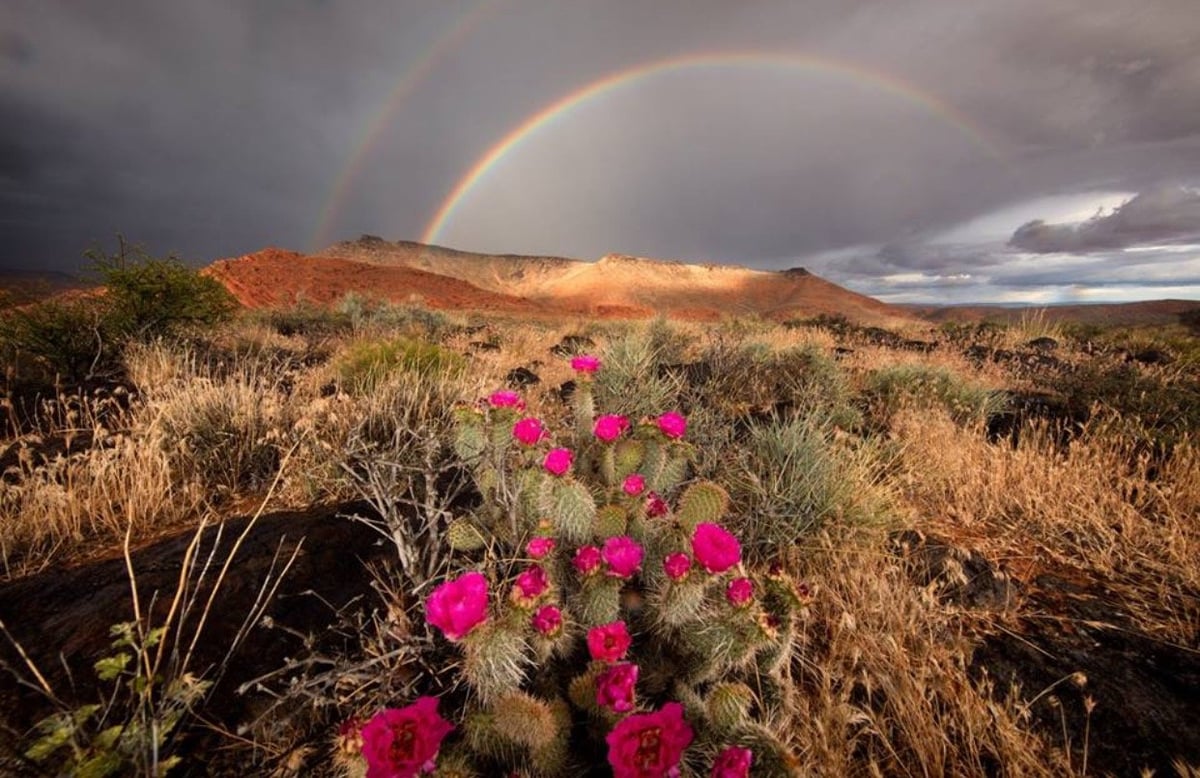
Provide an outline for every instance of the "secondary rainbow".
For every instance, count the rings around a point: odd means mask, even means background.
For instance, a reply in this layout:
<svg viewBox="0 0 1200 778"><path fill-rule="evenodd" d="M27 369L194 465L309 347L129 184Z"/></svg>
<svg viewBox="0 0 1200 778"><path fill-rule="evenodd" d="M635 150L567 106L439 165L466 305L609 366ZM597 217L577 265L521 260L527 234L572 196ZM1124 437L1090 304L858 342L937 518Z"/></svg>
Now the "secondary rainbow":
<svg viewBox="0 0 1200 778"><path fill-rule="evenodd" d="M498 0L483 0L467 11L461 14L443 35L433 40L404 71L374 114L366 122L332 187L330 195L321 210L313 233L309 240L310 250L321 249L327 243L331 229L353 183L361 173L372 151L405 101L425 80L431 71L449 54L457 49L471 34L499 5Z"/></svg>
<svg viewBox="0 0 1200 778"><path fill-rule="evenodd" d="M424 231L420 241L427 244L436 243L458 205L498 162L539 130L581 106L616 90L664 73L706 67L766 66L800 70L841 77L877 88L884 92L922 107L963 134L968 140L992 156L1001 156L998 147L977 124L955 107L915 85L888 74L870 69L858 64L829 58L788 53L742 52L726 52L689 55L648 62L615 72L593 81L549 104L525 119L486 151L456 184L443 201Z"/></svg>

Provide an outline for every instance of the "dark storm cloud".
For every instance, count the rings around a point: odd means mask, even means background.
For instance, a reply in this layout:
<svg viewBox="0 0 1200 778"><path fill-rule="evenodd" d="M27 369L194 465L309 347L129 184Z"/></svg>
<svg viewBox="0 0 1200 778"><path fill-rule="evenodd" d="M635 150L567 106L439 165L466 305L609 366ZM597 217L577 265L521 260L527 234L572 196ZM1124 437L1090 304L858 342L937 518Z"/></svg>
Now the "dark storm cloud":
<svg viewBox="0 0 1200 778"><path fill-rule="evenodd" d="M1118 249L1136 245L1178 242L1200 242L1200 191L1174 186L1139 194L1109 213L1098 215L1079 224L1049 224L1040 220L1030 221L1017 229L1008 243L1011 247L1038 253L1064 252L1083 253L1108 249Z"/></svg>
<svg viewBox="0 0 1200 778"><path fill-rule="evenodd" d="M648 80L591 101L542 128L497 164L462 201L442 238L464 248L594 257L612 251L778 268L807 264L857 288L883 290L889 284L968 287L978 294L1040 275L1021 253L1033 246L1093 251L1092 283L1128 257L1104 249L1186 239L1187 202L1130 204L1118 220L1059 229L1050 217L1005 248L1014 223L998 241L937 241L938 233L987 213L1053 194L1107 191L1161 193L1165 183L1200 184L1200 17L1193 0L909 0L749 0L577 0L555 4L523 0L391 0L284 2L114 0L100 5L52 0L9 0L0 46L0 265L72 267L82 249L119 231L157 251L176 250L199 261L271 245L306 249L324 213L331 215L330 240L365 233L417 239L450 190L490 147L534 113L597 78L649 61L712 51L783 51L848 63L850 71L810 69L710 70ZM418 70L384 126L372 124L397 86ZM1163 256L1161 265L1184 278L1179 256Z"/></svg>

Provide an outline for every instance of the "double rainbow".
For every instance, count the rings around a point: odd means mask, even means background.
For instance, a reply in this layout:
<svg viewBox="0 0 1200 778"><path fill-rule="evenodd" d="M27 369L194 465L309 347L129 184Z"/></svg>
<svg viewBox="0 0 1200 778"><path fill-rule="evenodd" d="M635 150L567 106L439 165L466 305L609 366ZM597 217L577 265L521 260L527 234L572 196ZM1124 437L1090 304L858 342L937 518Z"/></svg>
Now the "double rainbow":
<svg viewBox="0 0 1200 778"><path fill-rule="evenodd" d="M952 105L911 83L888 74L853 63L827 57L783 52L732 51L684 55L647 62L614 72L586 84L552 102L524 119L483 153L450 190L425 228L420 239L425 244L437 243L457 209L467 196L503 158L537 133L580 107L615 91L663 74L705 68L767 67L844 79L870 87L919 107L962 134L968 141L993 157L1001 157L1000 148L978 124ZM394 97L376 121L372 130L351 156L352 163L338 178L314 238L314 243L323 238L334 221L353 179L361 169L372 145L376 142L385 122L397 109L399 100ZM400 80L405 89L393 91L393 96L408 94L417 78L411 71ZM423 66L419 77L423 78L429 67Z"/></svg>

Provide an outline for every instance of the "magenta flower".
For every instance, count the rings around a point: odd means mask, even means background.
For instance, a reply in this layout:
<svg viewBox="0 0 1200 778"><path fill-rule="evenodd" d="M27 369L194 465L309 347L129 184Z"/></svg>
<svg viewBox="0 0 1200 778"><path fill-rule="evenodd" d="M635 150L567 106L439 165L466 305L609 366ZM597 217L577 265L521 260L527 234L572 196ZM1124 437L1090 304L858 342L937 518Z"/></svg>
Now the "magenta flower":
<svg viewBox="0 0 1200 778"><path fill-rule="evenodd" d="M730 746L723 750L718 756L713 765L709 778L748 778L753 756L751 749L735 746Z"/></svg>
<svg viewBox="0 0 1200 778"><path fill-rule="evenodd" d="M573 463L573 454L568 448L556 448L548 451L543 461L543 466L546 471L556 476L562 476L570 469Z"/></svg>
<svg viewBox="0 0 1200 778"><path fill-rule="evenodd" d="M638 665L627 662L611 665L596 678L596 701L598 705L618 713L625 713L633 710L635 697L635 687L639 672Z"/></svg>
<svg viewBox="0 0 1200 778"><path fill-rule="evenodd" d="M598 357L590 355L577 355L571 361L571 368L578 372L589 375L593 374L599 370L601 366L601 361Z"/></svg>
<svg viewBox="0 0 1200 778"><path fill-rule="evenodd" d="M596 661L615 662L623 658L631 645L631 638L623 621L616 621L606 624L591 628L587 634L587 644L591 658Z"/></svg>
<svg viewBox="0 0 1200 778"><path fill-rule="evenodd" d="M434 589L426 600L426 620L443 631L447 638L453 641L461 640L487 618L488 581L484 575L476 571L471 571Z"/></svg>
<svg viewBox="0 0 1200 778"><path fill-rule="evenodd" d="M561 631L563 624L563 617L560 608L551 604L543 606L534 613L530 623L537 632L547 637L553 637Z"/></svg>
<svg viewBox="0 0 1200 778"><path fill-rule="evenodd" d="M627 476L624 480L622 486L624 493L631 497L635 497L641 494L645 488L645 478L640 474L634 473Z"/></svg>
<svg viewBox="0 0 1200 778"><path fill-rule="evenodd" d="M680 552L676 552L667 555L663 561L664 571L670 579L677 582L686 579L689 574L692 564L691 558L685 553Z"/></svg>
<svg viewBox="0 0 1200 778"><path fill-rule="evenodd" d="M601 550L597 547L592 545L588 545L579 548L575 553L572 563L578 572L585 576L593 575L600 567L602 561Z"/></svg>
<svg viewBox="0 0 1200 778"><path fill-rule="evenodd" d="M656 421L659 430L667 437L671 439L679 439L683 437L687 428L687 420L681 415L674 412L668 412L659 416Z"/></svg>
<svg viewBox="0 0 1200 778"><path fill-rule="evenodd" d="M670 701L655 713L630 715L619 722L607 736L609 762L613 769L613 778L662 778L678 774L678 765L684 751L693 740L693 731L684 718L682 705Z"/></svg>
<svg viewBox="0 0 1200 778"><path fill-rule="evenodd" d="M629 427L629 420L624 416L612 414L607 414L597 418L594 424L594 433L597 438L605 442L611 443L623 434Z"/></svg>
<svg viewBox="0 0 1200 778"><path fill-rule="evenodd" d="M525 404L518 393L511 391L504 390L495 392L488 397L488 403L494 408L513 408L519 411L525 409Z"/></svg>
<svg viewBox="0 0 1200 778"><path fill-rule="evenodd" d="M736 607L747 607L753 599L754 593L754 585L751 579L744 577L739 577L731 580L726 589L726 598L729 603Z"/></svg>
<svg viewBox="0 0 1200 778"><path fill-rule="evenodd" d="M528 446L533 446L547 437L547 435L540 420L533 417L527 417L515 422L513 429L513 436L521 443Z"/></svg>
<svg viewBox="0 0 1200 778"><path fill-rule="evenodd" d="M669 511L669 507L665 500L656 492L650 492L647 497L646 502L646 512L648 517L655 518L665 516Z"/></svg>
<svg viewBox="0 0 1200 778"><path fill-rule="evenodd" d="M628 536L617 536L606 540L601 553L603 561L608 565L608 575L619 578L626 579L631 577L639 570L644 553L642 546Z"/></svg>
<svg viewBox="0 0 1200 778"><path fill-rule="evenodd" d="M695 559L708 572L714 574L722 573L740 562L740 545L736 537L718 525L711 523L702 523L697 525L692 538L692 548Z"/></svg>
<svg viewBox="0 0 1200 778"><path fill-rule="evenodd" d="M437 713L438 699L426 695L405 708L384 710L377 714L362 729L363 747L362 752L367 764L367 778L413 778L419 774L433 771L442 740L455 728Z"/></svg>
<svg viewBox="0 0 1200 778"><path fill-rule="evenodd" d="M556 545L554 538L541 536L536 536L527 543L526 551L529 556L535 559L542 559L552 551Z"/></svg>
<svg viewBox="0 0 1200 778"><path fill-rule="evenodd" d="M544 569L539 565L535 564L523 571L516 579L512 593L512 599L515 604L524 607L532 606L540 596L546 592L549 587L549 579Z"/></svg>

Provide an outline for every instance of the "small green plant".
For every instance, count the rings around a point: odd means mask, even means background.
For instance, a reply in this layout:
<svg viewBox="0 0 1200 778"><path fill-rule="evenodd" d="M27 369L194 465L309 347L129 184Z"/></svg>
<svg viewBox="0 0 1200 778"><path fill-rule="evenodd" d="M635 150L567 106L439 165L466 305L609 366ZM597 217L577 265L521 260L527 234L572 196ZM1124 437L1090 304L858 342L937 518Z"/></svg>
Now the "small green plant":
<svg viewBox="0 0 1200 778"><path fill-rule="evenodd" d="M164 775L180 762L178 755L165 755L168 741L185 715L202 700L210 684L188 673L168 682L155 672L150 658L165 635L162 627L143 632L132 622L112 626L112 654L97 661L94 668L99 681L113 685L105 704L89 704L56 713L41 720L36 726L38 737L25 752L26 758L46 766L55 765L59 774L95 778L116 775Z"/></svg>
<svg viewBox="0 0 1200 778"><path fill-rule="evenodd" d="M430 376L463 373L466 363L460 355L434 343L406 337L397 337L388 339L361 341L350 345L335 357L334 365L340 380L351 392L367 393L398 372L407 372L425 376Z"/></svg>

